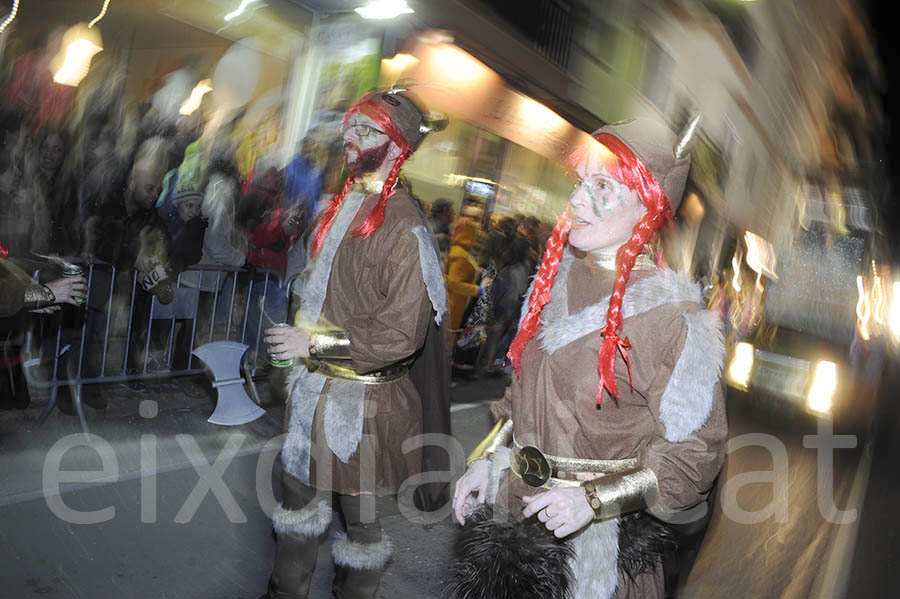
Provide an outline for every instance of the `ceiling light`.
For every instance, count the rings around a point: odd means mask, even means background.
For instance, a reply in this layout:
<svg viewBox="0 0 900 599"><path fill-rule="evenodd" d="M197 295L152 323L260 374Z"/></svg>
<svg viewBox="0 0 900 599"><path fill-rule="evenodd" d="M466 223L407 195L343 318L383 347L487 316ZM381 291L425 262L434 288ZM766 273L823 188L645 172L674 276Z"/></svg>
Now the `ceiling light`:
<svg viewBox="0 0 900 599"><path fill-rule="evenodd" d="M374 0L367 5L354 9L359 15L366 19L381 20L394 18L401 14L408 14L415 11L408 6L405 0Z"/></svg>

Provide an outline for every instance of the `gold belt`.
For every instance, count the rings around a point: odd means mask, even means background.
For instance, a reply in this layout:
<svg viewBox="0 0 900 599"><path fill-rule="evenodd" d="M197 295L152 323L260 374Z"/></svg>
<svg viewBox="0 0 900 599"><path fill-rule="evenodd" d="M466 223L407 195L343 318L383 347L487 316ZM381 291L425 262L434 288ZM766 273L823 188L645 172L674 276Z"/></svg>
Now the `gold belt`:
<svg viewBox="0 0 900 599"><path fill-rule="evenodd" d="M534 445L522 445L514 439L510 460L510 467L513 473L531 486L547 488L572 487L579 486L583 479L578 478L578 474L596 474L600 476L635 469L638 464L637 458L613 460L603 460L561 457L545 454Z"/></svg>
<svg viewBox="0 0 900 599"><path fill-rule="evenodd" d="M394 364L378 371L362 374L358 373L351 367L340 364L335 361L330 361L311 359L304 359L307 370L331 378L356 382L371 385L375 385L389 383L407 377L409 370L409 365L405 363Z"/></svg>

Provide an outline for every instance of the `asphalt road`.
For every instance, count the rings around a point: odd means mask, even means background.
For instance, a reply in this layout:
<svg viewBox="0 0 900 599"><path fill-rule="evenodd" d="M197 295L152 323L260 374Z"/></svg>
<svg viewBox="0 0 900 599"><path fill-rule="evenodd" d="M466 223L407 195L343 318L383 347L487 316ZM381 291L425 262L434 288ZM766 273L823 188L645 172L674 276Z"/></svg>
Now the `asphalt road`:
<svg viewBox="0 0 900 599"><path fill-rule="evenodd" d="M95 447L73 447L62 456L61 469L89 471L85 478L49 492L43 479L52 449L79 432L76 420L56 414L40 428L32 420L41 406L40 398L25 412L0 412L0 586L3 597L127 598L256 598L264 589L274 553L270 522L263 510L267 459L275 453L269 442L280 432L282 411L274 408L253 424L227 428L207 423L213 399L182 383L150 384L143 395L118 387L107 390L112 405L103 413L88 411L93 433L112 449L113 463L104 463ZM897 560L897 470L896 409L889 400L880 418L876 440L852 448L816 449L829 439L811 421L768 410L747 397L728 401L730 440L727 464L716 488L709 527L696 552L687 552L680 597L893 597L887 578ZM448 518L429 524L415 523L398 514L383 519L397 550L378 597L440 598L449 572L456 527ZM488 402L502 394L505 380L462 381L453 389L452 428L464 451L470 450L491 426ZM60 516L61 505L82 512L114 508L112 518L93 524L68 522ZM312 598L328 598L331 573L327 548L321 552ZM150 419L140 416L139 403L146 400L157 402L158 413ZM823 454L833 455L832 477L824 476ZM882 395L893 398L897 380L888 380ZM847 523L833 523L843 515Z"/></svg>

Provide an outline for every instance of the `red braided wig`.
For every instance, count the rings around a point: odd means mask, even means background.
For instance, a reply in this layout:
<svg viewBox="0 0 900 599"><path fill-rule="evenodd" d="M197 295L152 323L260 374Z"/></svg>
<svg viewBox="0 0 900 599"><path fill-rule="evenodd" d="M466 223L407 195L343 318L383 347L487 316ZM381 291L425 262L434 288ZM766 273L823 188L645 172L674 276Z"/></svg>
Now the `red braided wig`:
<svg viewBox="0 0 900 599"><path fill-rule="evenodd" d="M615 155L615 160L603 161L607 171L618 181L637 193L647 209L646 213L634 227L631 238L618 249L616 260L617 275L610 298L606 324L601 332L604 338L599 354L598 369L600 380L596 399L599 406L602 402L602 393L605 388L617 402L619 394L614 375L616 351L621 352L631 375L627 352L631 348L628 339L622 339L619 334L622 322L622 303L630 273L638 256L657 230L673 215L666 193L649 170L623 142L610 134L601 134L595 137L607 149ZM571 223L567 212L560 220L547 244L547 248L529 300L529 310L510 348L508 355L517 371L520 367L521 353L536 331L543 306L549 301L550 293ZM574 158L577 163L584 154L581 149Z"/></svg>
<svg viewBox="0 0 900 599"><path fill-rule="evenodd" d="M412 152L409 144L392 122L388 113L372 101L374 94L370 93L362 98L347 111L340 122L339 131L341 131L351 115L358 112L364 114L373 120L401 150L401 154L396 160L383 185L380 198L361 225L351 234L367 238L379 228L384 220L386 202L392 194L402 165ZM324 212L314 236L310 249L311 257L317 257L325 237L345 197L355 182L355 177L350 175L339 193L333 197L329 206Z"/></svg>

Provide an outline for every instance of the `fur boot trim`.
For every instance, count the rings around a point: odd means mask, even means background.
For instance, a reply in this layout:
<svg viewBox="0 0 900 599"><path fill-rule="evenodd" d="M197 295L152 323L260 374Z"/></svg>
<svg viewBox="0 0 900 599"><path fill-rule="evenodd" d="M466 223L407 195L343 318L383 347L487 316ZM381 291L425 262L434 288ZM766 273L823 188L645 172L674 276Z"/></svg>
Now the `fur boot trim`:
<svg viewBox="0 0 900 599"><path fill-rule="evenodd" d="M383 568L393 553L393 544L390 538L382 532L382 540L375 543L360 543L349 540L345 532L339 531L335 535L332 547L332 553L335 564L358 570L377 570Z"/></svg>
<svg viewBox="0 0 900 599"><path fill-rule="evenodd" d="M572 573L569 564L573 554L567 542L556 538L534 517L521 521L516 521L498 507L496 518L493 506L488 504L480 507L469 517L457 543L457 554L448 595L456 599L563 599L567 597Z"/></svg>
<svg viewBox="0 0 900 599"><path fill-rule="evenodd" d="M276 506L273 515L273 525L277 534L281 535L286 534L311 537L322 535L330 526L332 518L332 509L326 501L321 501L315 504L311 503L298 510L287 510L280 503Z"/></svg>

